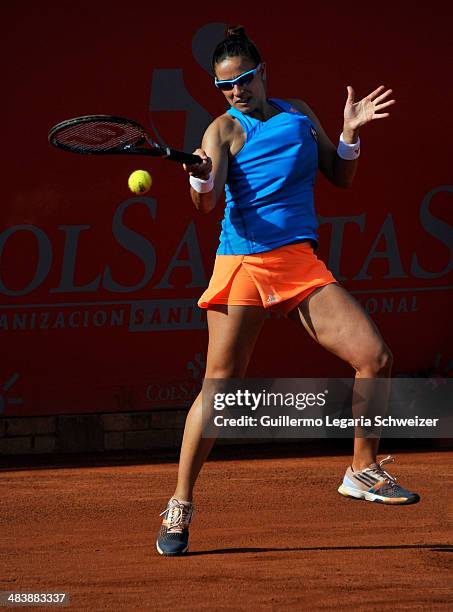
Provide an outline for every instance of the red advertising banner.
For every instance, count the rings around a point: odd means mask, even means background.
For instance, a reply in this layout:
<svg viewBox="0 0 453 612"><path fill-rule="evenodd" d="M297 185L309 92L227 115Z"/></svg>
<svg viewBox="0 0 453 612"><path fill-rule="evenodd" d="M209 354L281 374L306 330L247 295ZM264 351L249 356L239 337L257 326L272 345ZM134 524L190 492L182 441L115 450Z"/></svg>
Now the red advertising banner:
<svg viewBox="0 0 453 612"><path fill-rule="evenodd" d="M333 141L338 139L348 84L362 97L382 83L393 88L397 101L390 118L363 128L360 167L352 189L339 190L319 176L315 192L320 225L320 255L340 282L356 296L377 323L394 354L396 373L412 374L433 371L446 375L453 370L452 330L453 248L453 155L451 10L403 2L378 12L375 6L329 3L266 14L256 10L210 9L199 14L138 1L129 6L105 2L23 1L1 9L6 28L1 41L4 64L2 183L3 203L0 213L0 410L5 416L145 409L188 405L200 388L207 344L206 313L197 307L197 299L209 282L218 240L223 203L207 216L197 212L190 201L187 177L178 164L132 156L88 157L56 150L47 143L48 128L63 119L86 114L116 114L138 120L162 142L190 152L198 146L206 126L225 109L223 95L213 87L209 58L227 23L242 23L260 48L267 63L270 96L304 99L315 111ZM349 376L350 368L324 351L286 319L269 318L260 339L248 374L261 377ZM132 196L126 182L134 169L147 169L153 177L152 189L144 196Z"/></svg>

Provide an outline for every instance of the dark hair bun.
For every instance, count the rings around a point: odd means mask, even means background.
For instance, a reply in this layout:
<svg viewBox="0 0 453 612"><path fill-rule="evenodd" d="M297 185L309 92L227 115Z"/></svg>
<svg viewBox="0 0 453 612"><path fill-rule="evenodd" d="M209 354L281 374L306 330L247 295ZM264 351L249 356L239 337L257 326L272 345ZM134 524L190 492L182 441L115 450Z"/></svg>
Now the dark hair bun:
<svg viewBox="0 0 453 612"><path fill-rule="evenodd" d="M215 74L216 65L225 59L231 57L245 57L250 59L256 67L262 61L260 52L252 41L248 37L242 24L235 26L228 26L225 30L225 39L219 42L214 50L212 58L212 65L213 71Z"/></svg>
<svg viewBox="0 0 453 612"><path fill-rule="evenodd" d="M248 37L243 26L239 25L235 26L227 26L226 30L225 31L225 39L234 38L236 38L246 40L248 39Z"/></svg>

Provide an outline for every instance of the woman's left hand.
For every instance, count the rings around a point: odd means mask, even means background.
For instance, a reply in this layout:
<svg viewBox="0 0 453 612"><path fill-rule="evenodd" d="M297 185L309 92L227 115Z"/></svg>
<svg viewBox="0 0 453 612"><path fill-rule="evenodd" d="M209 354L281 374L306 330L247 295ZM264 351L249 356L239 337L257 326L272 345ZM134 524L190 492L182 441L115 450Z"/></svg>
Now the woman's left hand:
<svg viewBox="0 0 453 612"><path fill-rule="evenodd" d="M392 93L391 89L385 90L385 86L381 85L370 94L359 101L355 103L355 94L354 90L351 86L347 86L348 96L344 111L344 126L346 130L354 132L364 125L376 119L381 119L389 117L389 112L380 112L395 103L394 99L388 99Z"/></svg>

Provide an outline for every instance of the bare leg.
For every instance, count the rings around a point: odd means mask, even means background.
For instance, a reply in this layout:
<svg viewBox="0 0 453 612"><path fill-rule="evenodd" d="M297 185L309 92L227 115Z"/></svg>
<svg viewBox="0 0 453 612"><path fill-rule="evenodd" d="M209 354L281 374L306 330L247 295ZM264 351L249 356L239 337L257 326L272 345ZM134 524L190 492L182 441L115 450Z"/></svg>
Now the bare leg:
<svg viewBox="0 0 453 612"><path fill-rule="evenodd" d="M259 307L245 306L215 306L208 310L208 317L209 340L206 373L206 378L243 378L264 320L264 309ZM177 486L174 495L178 500L192 501L193 487L203 464L212 448L215 439L202 437L202 405L200 393L194 402L187 416L180 456Z"/></svg>
<svg viewBox="0 0 453 612"><path fill-rule="evenodd" d="M330 284L315 291L290 313L290 318L297 322L301 322L310 335L325 348L350 364L356 371L353 398L353 416L364 415L367 408L365 404L377 398L359 396L359 379L390 378L392 355L373 322L360 305L347 291L337 284ZM379 443L379 438L369 438L356 435L354 443L354 455L352 466L354 470L360 470L375 462ZM379 401L381 413L388 397L388 385L382 381L377 387L380 394Z"/></svg>

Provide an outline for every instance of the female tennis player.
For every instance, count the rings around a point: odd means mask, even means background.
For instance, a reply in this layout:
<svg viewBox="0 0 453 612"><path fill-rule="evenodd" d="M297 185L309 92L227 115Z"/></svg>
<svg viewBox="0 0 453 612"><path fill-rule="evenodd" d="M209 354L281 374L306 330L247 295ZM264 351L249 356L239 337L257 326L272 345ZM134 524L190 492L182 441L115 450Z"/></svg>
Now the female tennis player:
<svg viewBox="0 0 453 612"><path fill-rule="evenodd" d="M388 117L387 109L394 104L390 91L382 85L357 102L353 88L348 85L342 132L337 147L331 142L311 108L302 100L268 98L266 94L266 66L257 48L241 26L228 28L225 39L216 47L213 56L214 82L230 106L227 112L214 120L203 135L202 148L195 151L204 161L200 164L184 167L189 176L191 197L197 209L206 213L212 210L225 188L226 206L213 274L208 287L199 300L199 307L207 309L209 337L206 379L244 378L267 308L279 311L303 326L315 341L351 365L355 369L356 384L361 379L388 378L391 371L392 355L376 327L357 301L341 286L314 252L317 244L317 223L313 200L313 185L318 167L334 186L349 188L356 172L360 150L359 130L368 123ZM177 485L166 509L157 540L158 553L165 555L179 555L188 551L188 528L193 512L193 489L197 476L215 441L202 437L202 406L200 393L187 416L181 451ZM339 491L342 495L390 504L407 504L419 501L419 496L402 488L382 466L393 458L377 461L378 439L356 436L352 464L347 469ZM358 393L353 396L353 415L358 413Z"/></svg>

